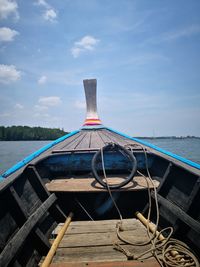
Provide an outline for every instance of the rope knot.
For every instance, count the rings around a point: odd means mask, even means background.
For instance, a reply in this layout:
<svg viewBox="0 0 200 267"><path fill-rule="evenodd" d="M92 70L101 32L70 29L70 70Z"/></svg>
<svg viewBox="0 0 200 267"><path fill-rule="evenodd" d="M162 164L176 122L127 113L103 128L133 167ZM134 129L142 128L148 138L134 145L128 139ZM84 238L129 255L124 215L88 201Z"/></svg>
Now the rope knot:
<svg viewBox="0 0 200 267"><path fill-rule="evenodd" d="M122 221L120 221L116 223L116 228L120 231L124 231L123 224L122 226Z"/></svg>
<svg viewBox="0 0 200 267"><path fill-rule="evenodd" d="M124 254L127 258L127 260L134 260L134 255L129 251L124 248L118 243L117 242L113 244L114 248L115 249L123 253L124 253Z"/></svg>

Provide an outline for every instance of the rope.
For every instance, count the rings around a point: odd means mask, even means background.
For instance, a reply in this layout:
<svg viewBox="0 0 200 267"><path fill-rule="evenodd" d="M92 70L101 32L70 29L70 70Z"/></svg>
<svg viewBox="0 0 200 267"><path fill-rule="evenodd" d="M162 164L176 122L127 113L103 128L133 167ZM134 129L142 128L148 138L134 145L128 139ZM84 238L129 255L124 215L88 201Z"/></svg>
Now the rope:
<svg viewBox="0 0 200 267"><path fill-rule="evenodd" d="M108 182L105 169L103 153L103 148L101 148L101 152L102 166L104 176L109 194L118 213L121 221L117 223L116 231L119 239L125 243L135 246L143 246L151 243L151 248L136 256L134 255L128 250L124 248L118 243L114 243L114 248L120 251L126 255L128 260L144 260L154 255L155 257L162 267L180 267L184 266L196 267L200 267L198 260L187 246L187 245L180 241L172 238L171 237L173 233L173 228L169 227L162 229L159 233L157 230L159 222L159 207L158 203L157 190L149 171L148 165L148 161L147 152L145 148L140 144L145 156L145 162L148 178L143 174L137 170L138 174L144 177L146 180L148 190L149 206L147 220L147 234L149 238L149 241L142 243L134 243L121 236L120 232L122 229L122 221L123 219L120 211L112 195ZM151 194L151 190L149 184L149 179L153 187L156 209L156 222L155 227L153 231L153 235L151 237L150 230L150 219L152 207ZM165 231L169 231L167 237L163 237L161 241L160 237L163 232L167 232ZM132 143L129 147L133 154L132 147ZM150 256L147 255L150 253Z"/></svg>
<svg viewBox="0 0 200 267"><path fill-rule="evenodd" d="M112 201L119 215L121 222L122 220L123 219L120 211L112 195L112 193L110 189L106 174L104 162L103 148L102 146L101 151L102 167L105 180L106 180L106 184L107 188L108 191Z"/></svg>
<svg viewBox="0 0 200 267"><path fill-rule="evenodd" d="M123 147L118 144L112 143L110 143L108 144L97 151L92 159L91 165L92 167L92 172L95 178L103 187L107 187L106 183L103 180L99 175L97 169L97 162L99 162L98 157L102 155L102 151L110 151L118 152L120 153L130 161L131 165L130 173L121 183L117 184L109 185L110 189L117 189L122 187L129 183L133 178L136 172L137 168L137 162L135 156L128 150L124 147Z"/></svg>
<svg viewBox="0 0 200 267"><path fill-rule="evenodd" d="M75 200L78 204L83 210L92 221L94 221L94 219L92 217L84 207L79 201L76 197Z"/></svg>

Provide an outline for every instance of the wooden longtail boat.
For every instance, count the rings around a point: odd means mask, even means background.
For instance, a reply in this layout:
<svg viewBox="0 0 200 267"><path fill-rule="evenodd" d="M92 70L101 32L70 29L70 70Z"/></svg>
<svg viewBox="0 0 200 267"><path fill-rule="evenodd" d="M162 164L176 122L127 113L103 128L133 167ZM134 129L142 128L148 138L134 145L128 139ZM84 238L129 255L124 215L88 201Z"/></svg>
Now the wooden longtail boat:
<svg viewBox="0 0 200 267"><path fill-rule="evenodd" d="M161 149L155 146L118 132L103 125L98 116L96 106L96 80L84 80L87 108L87 117L82 128L58 139L42 148L14 166L2 175L3 180L0 184L0 267L13 266L69 266L125 266L199 266L198 260L200 253L200 165ZM48 255L55 255L51 259ZM67 222L63 225L67 217Z"/></svg>

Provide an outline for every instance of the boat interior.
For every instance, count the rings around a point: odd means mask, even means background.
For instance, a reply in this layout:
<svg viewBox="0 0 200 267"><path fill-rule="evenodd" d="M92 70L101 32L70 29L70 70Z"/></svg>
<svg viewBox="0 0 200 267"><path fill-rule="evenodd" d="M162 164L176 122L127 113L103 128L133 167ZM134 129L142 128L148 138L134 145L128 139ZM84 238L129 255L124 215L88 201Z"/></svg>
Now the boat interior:
<svg viewBox="0 0 200 267"><path fill-rule="evenodd" d="M60 141L51 145L45 150L32 157L30 161L9 174L0 185L0 203L4 203L0 210L0 266L52 266L56 267L97 266L101 267L112 266L145 266L199 266L200 248L200 170L197 168L169 155L163 153L150 146L145 145L102 125L96 116L95 125L91 124L94 119L87 118L84 127L77 131L68 135ZM62 239L52 257L49 261L49 265L45 265L50 251L59 236L63 231ZM94 85L94 80L86 80L85 85L88 89L88 83ZM66 221L68 228L64 229Z"/></svg>

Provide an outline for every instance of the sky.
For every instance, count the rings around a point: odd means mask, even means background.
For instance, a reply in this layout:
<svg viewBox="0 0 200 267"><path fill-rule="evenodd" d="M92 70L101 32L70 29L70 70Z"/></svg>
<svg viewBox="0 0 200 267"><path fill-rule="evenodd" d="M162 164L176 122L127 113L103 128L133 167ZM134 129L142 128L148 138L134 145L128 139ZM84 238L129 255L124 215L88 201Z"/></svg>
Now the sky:
<svg viewBox="0 0 200 267"><path fill-rule="evenodd" d="M79 129L83 124L86 112L83 85L82 79L97 78L97 99L99 116L104 125L133 136L184 136L191 135L200 136L200 0L170 0L166 1L158 0L37 0L30 1L22 0L0 0L0 125L8 126L15 125L23 125L56 128L62 128L67 131Z"/></svg>

